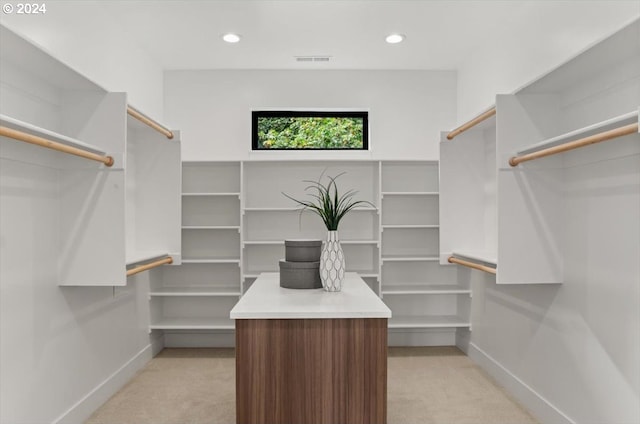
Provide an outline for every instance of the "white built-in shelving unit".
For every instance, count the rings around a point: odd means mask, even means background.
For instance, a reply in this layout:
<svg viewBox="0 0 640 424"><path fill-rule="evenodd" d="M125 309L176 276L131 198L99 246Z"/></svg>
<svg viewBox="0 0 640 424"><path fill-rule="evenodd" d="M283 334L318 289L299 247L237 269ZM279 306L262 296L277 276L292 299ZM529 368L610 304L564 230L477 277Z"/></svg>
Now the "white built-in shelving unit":
<svg viewBox="0 0 640 424"><path fill-rule="evenodd" d="M152 284L150 293L151 303L151 329L170 331L233 330L234 326L227 314L242 293L240 275L241 254L240 195L241 166L239 162L184 162L182 169L182 227L182 266L164 269L160 278Z"/></svg>
<svg viewBox="0 0 640 424"><path fill-rule="evenodd" d="M440 230L439 207L439 162L417 161L382 161L381 166L381 295L394 314L389 322L390 334L390 344L424 344L419 341L420 334L430 331L438 331L441 335L436 343L443 343L443 337L453 345L457 328L469 329L470 291L468 287L458 283L456 269L439 263L440 253L439 234Z"/></svg>
<svg viewBox="0 0 640 424"><path fill-rule="evenodd" d="M233 322L225 318L235 302L262 272L277 272L279 260L284 258L284 239L325 239L326 230L319 217L309 211L302 211L284 192L298 199L311 198L304 192L310 181L317 181L321 175L334 177L343 172L336 182L341 190L357 190L356 199L370 201L374 206L361 206L349 213L340 225L339 232L348 270L356 272L396 311L389 327L401 333L396 344L418 343L416 334L435 330L447 332L448 342L452 345L457 327L469 327L468 312L469 289L457 283L455 267L439 265L438 163L425 161L371 161L292 160L286 161L206 162L184 162L183 167L183 186L182 267L164 268L161 282L151 290L152 303L160 305L152 320L151 329L198 334L202 330L219 330L224 333L233 328Z"/></svg>
<svg viewBox="0 0 640 424"><path fill-rule="evenodd" d="M31 257L42 275L53 276L59 286L123 286L127 284L127 268L160 257L172 256L179 260L180 238L176 225L179 221L180 137L168 140L148 127L130 121L126 93L110 93L5 27L0 27L0 125L8 129L7 136L0 137L0 154L2 211L3 262L19 264ZM14 131L76 149L113 160L99 162L18 140ZM24 238L36 238L43 254L28 248ZM22 277L13 274L12 267L4 267L2 277L12 281ZM157 214L155 207L162 208L164 214Z"/></svg>

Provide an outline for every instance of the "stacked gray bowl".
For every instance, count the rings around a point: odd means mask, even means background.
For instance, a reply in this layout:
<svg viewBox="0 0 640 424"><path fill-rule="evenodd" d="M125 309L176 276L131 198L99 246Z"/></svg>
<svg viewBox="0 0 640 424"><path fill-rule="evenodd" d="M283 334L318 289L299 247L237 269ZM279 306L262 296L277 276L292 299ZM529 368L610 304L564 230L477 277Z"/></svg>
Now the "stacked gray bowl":
<svg viewBox="0 0 640 424"><path fill-rule="evenodd" d="M280 260L279 264L280 274L280 286L284 288L299 289L316 289L322 287L319 271L322 240L285 240L285 260Z"/></svg>

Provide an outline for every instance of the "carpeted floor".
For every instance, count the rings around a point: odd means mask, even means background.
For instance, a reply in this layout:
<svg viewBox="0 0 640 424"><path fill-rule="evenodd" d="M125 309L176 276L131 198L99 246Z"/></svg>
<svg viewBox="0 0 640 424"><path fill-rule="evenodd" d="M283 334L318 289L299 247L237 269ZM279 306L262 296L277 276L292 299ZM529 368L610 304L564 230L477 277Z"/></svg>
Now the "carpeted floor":
<svg viewBox="0 0 640 424"><path fill-rule="evenodd" d="M429 348L390 348L388 364L388 424L528 424L537 422L527 411L513 400L461 351L454 347L433 347ZM105 404L94 413L86 424L235 424L235 364L233 349L165 349Z"/></svg>

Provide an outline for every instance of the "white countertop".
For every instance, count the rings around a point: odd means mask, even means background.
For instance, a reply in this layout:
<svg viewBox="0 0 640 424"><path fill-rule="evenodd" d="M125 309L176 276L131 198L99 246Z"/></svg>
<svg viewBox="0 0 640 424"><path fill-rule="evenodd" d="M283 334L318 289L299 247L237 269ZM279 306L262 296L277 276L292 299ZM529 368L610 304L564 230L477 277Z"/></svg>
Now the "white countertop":
<svg viewBox="0 0 640 424"><path fill-rule="evenodd" d="M279 273L262 273L230 312L230 319L322 319L345 318L391 318L391 311L382 301L356 273L346 273L341 292L327 292L322 289L287 289L279 286Z"/></svg>

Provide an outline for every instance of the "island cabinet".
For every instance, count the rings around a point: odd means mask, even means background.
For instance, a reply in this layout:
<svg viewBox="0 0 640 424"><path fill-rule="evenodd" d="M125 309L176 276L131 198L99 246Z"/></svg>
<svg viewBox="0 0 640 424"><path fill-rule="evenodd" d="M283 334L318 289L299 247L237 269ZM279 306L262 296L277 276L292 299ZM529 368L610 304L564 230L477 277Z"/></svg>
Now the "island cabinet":
<svg viewBox="0 0 640 424"><path fill-rule="evenodd" d="M328 293L322 289L302 290L286 289L279 287L279 273L262 273L231 311L230 317L235 320L236 334L236 397L237 423L297 423L358 423L365 424L386 423L387 407L387 322L392 312L357 273L347 273L342 292Z"/></svg>

